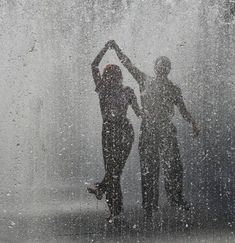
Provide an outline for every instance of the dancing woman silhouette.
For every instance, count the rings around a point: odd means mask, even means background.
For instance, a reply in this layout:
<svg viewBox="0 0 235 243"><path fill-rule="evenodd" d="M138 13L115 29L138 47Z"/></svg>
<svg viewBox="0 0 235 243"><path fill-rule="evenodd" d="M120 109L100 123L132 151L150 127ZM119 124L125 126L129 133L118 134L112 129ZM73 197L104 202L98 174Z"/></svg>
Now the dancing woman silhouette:
<svg viewBox="0 0 235 243"><path fill-rule="evenodd" d="M122 195L120 182L120 178L127 159L130 153L134 139L134 130L127 116L128 107L131 106L137 116L140 117L142 113L138 104L136 96L134 92L130 87L126 87L122 85L123 78L121 70L119 66L112 64L107 65L104 70L102 76L101 75L98 67L103 57L109 48L112 48L113 42L109 41L99 53L92 63L92 72L97 92L99 96L101 112L103 120L102 138L103 156L105 168L105 175L101 183L96 183L93 188L89 187L88 192L95 194L96 198L100 200L105 193L106 199L110 212L110 215L107 221L112 222L115 218L123 209Z"/></svg>

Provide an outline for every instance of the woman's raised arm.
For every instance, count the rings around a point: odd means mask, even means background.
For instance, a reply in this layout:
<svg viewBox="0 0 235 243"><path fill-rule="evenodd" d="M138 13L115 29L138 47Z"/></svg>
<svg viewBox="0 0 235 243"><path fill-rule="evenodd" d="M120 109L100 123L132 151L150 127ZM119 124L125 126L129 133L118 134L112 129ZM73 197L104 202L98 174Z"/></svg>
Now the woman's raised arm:
<svg viewBox="0 0 235 243"><path fill-rule="evenodd" d="M101 81L101 75L98 67L103 57L109 48L111 44L111 41L108 41L105 45L104 49L103 47L102 49L96 57L92 63L91 66L93 78L96 85Z"/></svg>

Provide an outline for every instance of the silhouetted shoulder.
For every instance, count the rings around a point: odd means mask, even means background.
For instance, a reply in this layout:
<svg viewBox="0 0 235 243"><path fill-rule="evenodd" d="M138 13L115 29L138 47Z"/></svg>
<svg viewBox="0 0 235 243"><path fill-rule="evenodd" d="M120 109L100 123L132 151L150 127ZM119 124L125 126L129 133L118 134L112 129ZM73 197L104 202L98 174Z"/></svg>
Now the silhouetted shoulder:
<svg viewBox="0 0 235 243"><path fill-rule="evenodd" d="M180 87L175 84L170 80L168 80L168 84L170 89L174 94L174 95L179 96L177 95L181 95L181 91Z"/></svg>
<svg viewBox="0 0 235 243"><path fill-rule="evenodd" d="M103 92L104 90L105 92L105 88L104 85L102 81L102 78L101 81L99 81L96 85L95 92L99 94Z"/></svg>
<svg viewBox="0 0 235 243"><path fill-rule="evenodd" d="M172 82L173 81L168 80L167 84L168 88L168 90L169 94L174 101L175 104L177 105L181 99L182 97L182 95L180 87Z"/></svg>
<svg viewBox="0 0 235 243"><path fill-rule="evenodd" d="M143 96L150 92L150 94L152 90L151 85L154 81L155 83L155 78L151 76L145 75L145 79L143 85L140 85L140 95Z"/></svg>

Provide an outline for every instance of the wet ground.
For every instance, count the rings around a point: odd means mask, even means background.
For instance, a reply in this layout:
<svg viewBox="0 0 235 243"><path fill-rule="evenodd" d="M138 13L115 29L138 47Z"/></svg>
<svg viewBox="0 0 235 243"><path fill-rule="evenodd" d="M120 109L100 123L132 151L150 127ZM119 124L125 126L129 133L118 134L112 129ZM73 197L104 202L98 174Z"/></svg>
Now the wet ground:
<svg viewBox="0 0 235 243"><path fill-rule="evenodd" d="M35 204L17 211L11 210L6 210L2 212L0 223L0 242L25 243L58 242L62 243L83 242L163 242L183 242L188 243L201 242L205 243L210 242L216 242L231 243L235 242L233 219L231 216L212 216L198 209L192 209L187 212L173 208L166 207L162 208L154 215L153 222L145 222L141 208L127 209L116 225L107 223L105 218L108 214L107 209L103 207L103 203L83 203L75 201L68 203L55 202L45 205Z"/></svg>

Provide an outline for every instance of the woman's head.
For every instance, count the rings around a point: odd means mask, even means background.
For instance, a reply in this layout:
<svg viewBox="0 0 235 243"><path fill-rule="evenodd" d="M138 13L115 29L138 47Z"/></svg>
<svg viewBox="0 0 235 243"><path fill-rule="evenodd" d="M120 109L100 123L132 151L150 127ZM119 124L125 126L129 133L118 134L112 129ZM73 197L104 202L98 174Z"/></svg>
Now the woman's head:
<svg viewBox="0 0 235 243"><path fill-rule="evenodd" d="M112 64L108 64L104 69L102 76L102 82L105 87L109 88L116 87L122 85L123 78L121 70L119 66Z"/></svg>

